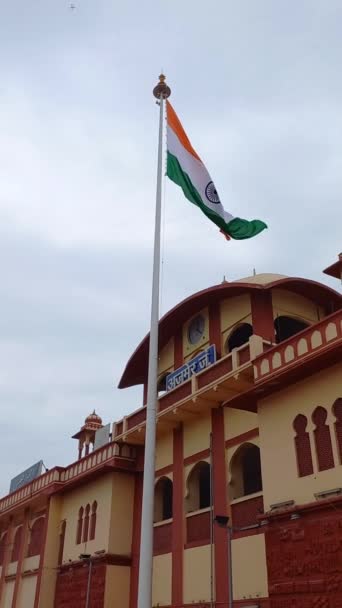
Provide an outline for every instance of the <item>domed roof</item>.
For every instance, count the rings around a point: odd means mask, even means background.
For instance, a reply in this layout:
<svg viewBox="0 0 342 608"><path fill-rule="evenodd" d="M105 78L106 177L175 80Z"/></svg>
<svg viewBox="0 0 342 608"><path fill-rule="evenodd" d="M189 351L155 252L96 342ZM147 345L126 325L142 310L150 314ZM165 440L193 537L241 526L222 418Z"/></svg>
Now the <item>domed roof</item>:
<svg viewBox="0 0 342 608"><path fill-rule="evenodd" d="M262 285L266 285L288 278L286 275L277 274L269 273L261 273L255 275L239 279L235 281L236 283L257 284Z"/></svg>
<svg viewBox="0 0 342 608"><path fill-rule="evenodd" d="M331 309L342 309L342 295L324 284L314 281L297 277L287 277L283 275L268 273L264 273L230 282L226 281L198 292L186 298L165 314L159 321L159 351L172 337L176 328L181 326L188 319L202 309L220 300L255 292L268 292L275 288L289 291L306 297L319 305L324 306L328 304ZM149 334L147 334L130 357L123 372L118 387L123 388L144 383L147 377Z"/></svg>
<svg viewBox="0 0 342 608"><path fill-rule="evenodd" d="M85 422L85 426L94 425L102 426L102 421L101 417L97 414L96 415L95 408L92 413L86 417Z"/></svg>

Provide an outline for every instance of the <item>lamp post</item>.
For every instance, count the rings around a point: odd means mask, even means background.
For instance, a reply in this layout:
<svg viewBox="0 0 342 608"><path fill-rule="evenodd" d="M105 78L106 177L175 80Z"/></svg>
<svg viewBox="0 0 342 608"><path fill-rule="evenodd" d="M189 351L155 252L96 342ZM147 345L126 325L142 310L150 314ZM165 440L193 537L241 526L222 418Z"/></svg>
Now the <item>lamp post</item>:
<svg viewBox="0 0 342 608"><path fill-rule="evenodd" d="M229 517L225 515L216 515L213 522L217 523L221 527L227 528L228 540L228 608L233 608L233 579L232 556L232 533L235 531L244 531L256 528L267 525L268 521L263 519L260 523L248 526L242 527L234 527L229 525Z"/></svg>
<svg viewBox="0 0 342 608"><path fill-rule="evenodd" d="M91 554L82 554L78 557L84 562L89 564L88 572L87 587L86 597L85 608L90 608L90 597L91 587L92 567L93 563L92 556Z"/></svg>

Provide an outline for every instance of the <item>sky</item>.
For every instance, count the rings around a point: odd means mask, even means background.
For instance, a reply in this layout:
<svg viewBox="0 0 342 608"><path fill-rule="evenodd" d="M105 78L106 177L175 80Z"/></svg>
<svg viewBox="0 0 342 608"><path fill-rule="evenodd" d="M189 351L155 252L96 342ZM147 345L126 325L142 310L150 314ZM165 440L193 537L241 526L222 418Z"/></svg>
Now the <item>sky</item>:
<svg viewBox="0 0 342 608"><path fill-rule="evenodd" d="M149 329L157 155L158 109L151 92L162 69L172 90L171 100L193 144L212 175L225 208L234 215L265 220L269 229L250 241L228 243L198 209L186 201L177 186L165 180L163 202L161 309L162 314L192 293L221 282L224 276L230 281L264 271L314 279L339 289L338 283L321 274L342 249L341 233L342 157L341 2L337 0L211 0L136 1L74 0L75 10L67 0L0 0L0 417L1 431L0 494L7 494L11 478L41 458L47 467L67 464L77 457L77 444L71 438L94 408L108 423L141 406L142 388L116 389L127 359Z"/></svg>

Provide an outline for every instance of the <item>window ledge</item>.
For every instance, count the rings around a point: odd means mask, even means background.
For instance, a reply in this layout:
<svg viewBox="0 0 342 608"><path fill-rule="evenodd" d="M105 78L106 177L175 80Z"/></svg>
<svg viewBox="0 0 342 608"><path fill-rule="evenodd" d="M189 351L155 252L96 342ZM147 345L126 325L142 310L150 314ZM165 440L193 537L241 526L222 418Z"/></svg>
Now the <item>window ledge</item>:
<svg viewBox="0 0 342 608"><path fill-rule="evenodd" d="M186 517L190 517L195 515L200 514L211 511L211 507L206 507L208 508L199 509L186 513Z"/></svg>
<svg viewBox="0 0 342 608"><path fill-rule="evenodd" d="M243 496L232 500L230 502L231 505L236 504L247 501L260 496L263 496L263 491L260 491L258 492L246 495Z"/></svg>
<svg viewBox="0 0 342 608"><path fill-rule="evenodd" d="M162 526L163 525L168 524L173 522L173 518L170 518L156 522L154 522L153 526L156 527Z"/></svg>

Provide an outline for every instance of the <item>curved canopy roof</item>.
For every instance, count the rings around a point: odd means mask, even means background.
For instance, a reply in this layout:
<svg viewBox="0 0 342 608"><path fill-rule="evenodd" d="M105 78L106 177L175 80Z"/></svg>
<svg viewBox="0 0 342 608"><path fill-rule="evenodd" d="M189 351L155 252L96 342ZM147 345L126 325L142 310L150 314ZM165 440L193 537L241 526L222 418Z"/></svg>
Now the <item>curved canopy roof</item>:
<svg viewBox="0 0 342 608"><path fill-rule="evenodd" d="M200 310L216 301L233 297L259 290L270 290L276 287L307 297L318 304L331 308L331 311L342 308L342 295L327 286L317 282L306 279L286 277L282 275L276 275L267 273L245 278L234 282L224 282L196 293L181 302L163 316L159 322L159 351L163 348L175 333L175 328L180 326ZM122 388L144 383L147 374L148 360L149 334L147 334L130 357L117 387Z"/></svg>

